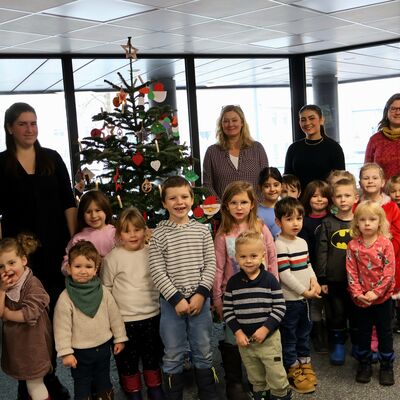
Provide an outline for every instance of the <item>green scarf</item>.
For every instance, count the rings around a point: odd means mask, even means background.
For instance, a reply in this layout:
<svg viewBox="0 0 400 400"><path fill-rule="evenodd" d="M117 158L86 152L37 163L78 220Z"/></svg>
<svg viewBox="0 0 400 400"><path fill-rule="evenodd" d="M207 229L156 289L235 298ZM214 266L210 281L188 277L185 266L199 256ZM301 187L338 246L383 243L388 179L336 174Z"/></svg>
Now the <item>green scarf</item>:
<svg viewBox="0 0 400 400"><path fill-rule="evenodd" d="M71 300L75 306L77 308L86 315L92 318L95 316L102 300L103 296L103 291L101 281L99 277L95 277L90 281L86 283L80 283L74 282L70 276L66 277L66 289Z"/></svg>
<svg viewBox="0 0 400 400"><path fill-rule="evenodd" d="M400 139L400 128L397 128L391 129L388 127L384 127L383 129L382 127L382 131L384 135L384 136L391 140L396 140Z"/></svg>

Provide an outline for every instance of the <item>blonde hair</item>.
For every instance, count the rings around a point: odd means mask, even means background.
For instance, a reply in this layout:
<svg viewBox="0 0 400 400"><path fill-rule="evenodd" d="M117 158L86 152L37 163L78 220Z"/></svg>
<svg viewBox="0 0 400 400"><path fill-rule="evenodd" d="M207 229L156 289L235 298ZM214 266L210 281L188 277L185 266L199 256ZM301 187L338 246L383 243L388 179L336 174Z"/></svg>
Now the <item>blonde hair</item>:
<svg viewBox="0 0 400 400"><path fill-rule="evenodd" d="M391 190L392 191L394 183L395 184L400 184L400 175L393 175L387 182L385 188L385 193L388 195L390 195Z"/></svg>
<svg viewBox="0 0 400 400"><path fill-rule="evenodd" d="M128 229L128 225L131 224L138 229L146 230L147 226L143 216L140 212L136 207L130 207L123 210L119 216L116 223L116 236L119 238L122 232L126 231Z"/></svg>
<svg viewBox="0 0 400 400"><path fill-rule="evenodd" d="M362 236L358 226L358 221L362 215L371 215L379 217L378 235L382 235L388 238L391 238L389 227L389 223L387 220L385 212L381 206L376 202L369 200L360 202L355 211L354 217L351 223L352 236L356 238Z"/></svg>
<svg viewBox="0 0 400 400"><path fill-rule="evenodd" d="M1 254L7 251L15 250L16 255L19 257L27 257L31 254L34 253L39 245L39 241L33 234L29 233L19 233L16 238L7 237L0 240L0 254Z"/></svg>
<svg viewBox="0 0 400 400"><path fill-rule="evenodd" d="M262 225L260 221L257 216L257 196L252 185L245 181L235 181L227 185L222 196L221 207L221 211L222 217L220 226L218 232L225 234L230 233L236 224L236 222L232 216L229 211L229 204L233 197L237 195L242 193L246 193L253 207L250 211L248 217L248 221L249 229L261 233Z"/></svg>
<svg viewBox="0 0 400 400"><path fill-rule="evenodd" d="M383 170L381 166L379 164L371 162L372 163L365 163L361 168L359 174L359 179L361 179L364 172L369 169L377 169L379 172L380 177L384 180L385 179L385 175Z"/></svg>
<svg viewBox="0 0 400 400"><path fill-rule="evenodd" d="M356 195L358 195L358 191L354 177L353 178L353 179L346 178L342 178L337 181L332 187L332 195L335 195L336 189L341 186L352 186Z"/></svg>
<svg viewBox="0 0 400 400"><path fill-rule="evenodd" d="M243 125L241 129L240 136L240 149L249 148L254 142L251 136L249 127L244 114L240 106L236 105L225 105L221 110L219 117L217 121L216 129L216 133L217 143L225 150L229 150L229 143L227 138L224 132L223 133L222 123L224 116L227 112L235 112L240 118Z"/></svg>
<svg viewBox="0 0 400 400"><path fill-rule="evenodd" d="M260 233L255 231L245 231L240 234L235 240L235 250L237 251L238 246L246 244L251 243L259 242L260 246L262 247L264 252L264 242L262 237Z"/></svg>
<svg viewBox="0 0 400 400"><path fill-rule="evenodd" d="M338 180L344 179L348 179L353 181L356 188L356 180L353 174L346 170L332 170L329 174L326 180L329 185L332 186L333 186L332 180L336 178L340 178Z"/></svg>

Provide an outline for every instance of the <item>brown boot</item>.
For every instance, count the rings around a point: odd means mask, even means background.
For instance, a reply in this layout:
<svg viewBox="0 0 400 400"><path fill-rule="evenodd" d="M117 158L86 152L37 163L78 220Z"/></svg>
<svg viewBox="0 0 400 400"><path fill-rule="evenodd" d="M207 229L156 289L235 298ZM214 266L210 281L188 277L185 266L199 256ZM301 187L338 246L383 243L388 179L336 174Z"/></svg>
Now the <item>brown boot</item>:
<svg viewBox="0 0 400 400"><path fill-rule="evenodd" d="M317 379L315 371L314 371L312 366L311 363L306 363L302 364L301 362L300 366L302 373L307 379L310 382L315 386L316 386L318 382Z"/></svg>
<svg viewBox="0 0 400 400"><path fill-rule="evenodd" d="M315 386L307 379L305 375L303 375L302 370L299 363L299 365L294 366L289 368L288 375L287 375L289 383L293 389L294 390L299 393L311 393L315 391Z"/></svg>

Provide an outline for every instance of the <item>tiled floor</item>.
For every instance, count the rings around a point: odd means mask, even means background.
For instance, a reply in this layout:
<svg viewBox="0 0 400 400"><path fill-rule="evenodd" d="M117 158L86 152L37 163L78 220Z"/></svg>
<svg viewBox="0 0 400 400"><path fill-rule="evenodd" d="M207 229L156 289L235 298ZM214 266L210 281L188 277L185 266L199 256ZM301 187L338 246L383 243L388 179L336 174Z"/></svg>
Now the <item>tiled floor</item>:
<svg viewBox="0 0 400 400"><path fill-rule="evenodd" d="M398 400L400 397L400 361L395 363L395 372L396 384L391 387L384 387L379 385L378 380L378 373L379 365L375 365L373 378L369 384L357 384L354 379L357 363L351 357L347 357L345 365L340 367L330 366L327 355L318 355L314 354L312 360L319 382L316 391L312 394L305 395L295 394L292 399L316 400ZM16 400L16 381L6 376L0 370L0 400ZM65 385L72 391L72 380L68 370L62 366L59 366L57 374ZM185 391L185 400L193 400L197 399L196 388L188 373L188 382ZM116 390L115 396L115 400L124 400L125 398L118 385L117 376L114 364L112 375ZM220 357L217 349L215 352L215 364L220 375L222 375L222 369L220 363ZM395 352L400 355L400 335L394 334ZM224 391L223 378L218 386L218 390L221 395L221 400L224 400Z"/></svg>

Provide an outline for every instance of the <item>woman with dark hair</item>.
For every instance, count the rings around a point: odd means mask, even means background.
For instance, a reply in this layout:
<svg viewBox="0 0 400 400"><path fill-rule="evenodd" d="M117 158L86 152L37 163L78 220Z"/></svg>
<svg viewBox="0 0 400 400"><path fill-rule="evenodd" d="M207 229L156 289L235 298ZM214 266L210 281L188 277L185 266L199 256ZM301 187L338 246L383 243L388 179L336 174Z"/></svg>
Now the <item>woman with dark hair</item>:
<svg viewBox="0 0 400 400"><path fill-rule="evenodd" d="M216 131L217 143L208 147L204 158L203 167L203 185L208 188L212 195L216 196L221 199L226 186L233 181L246 181L252 184L255 190L258 190L257 185L259 173L263 168L268 167L268 159L262 144L252 139L248 125L241 107L236 105L227 105L222 108L220 115L217 121L217 127Z"/></svg>
<svg viewBox="0 0 400 400"><path fill-rule="evenodd" d="M378 132L371 136L366 149L365 156L365 163L375 162L381 166L384 171L386 180L390 179L391 177L400 173L400 93L396 93L389 98L385 105L382 118L378 125Z"/></svg>
<svg viewBox="0 0 400 400"><path fill-rule="evenodd" d="M298 177L303 191L308 183L313 180L325 180L331 171L335 169L341 170L345 169L345 161L343 151L340 145L335 141L327 136L324 129L324 119L321 108L316 105L304 105L299 112L299 124L306 137L291 144L287 150L285 162L284 174L292 174Z"/></svg>
<svg viewBox="0 0 400 400"><path fill-rule="evenodd" d="M22 232L31 232L39 239L40 246L30 259L30 265L34 274L42 283L50 297L50 315L52 315L54 305L59 295L65 287L64 280L59 267L61 263L66 245L76 229L76 206L71 187L71 183L66 167L59 154L55 151L42 147L37 139L38 134L37 117L34 108L25 103L15 103L5 112L4 123L6 139L6 150L0 153L0 179L2 190L0 198L1 231L2 237L15 237ZM61 400L69 398L69 394L53 373L45 377L45 382L52 398ZM19 399L27 399L27 395L23 389L23 385L19 385Z"/></svg>

